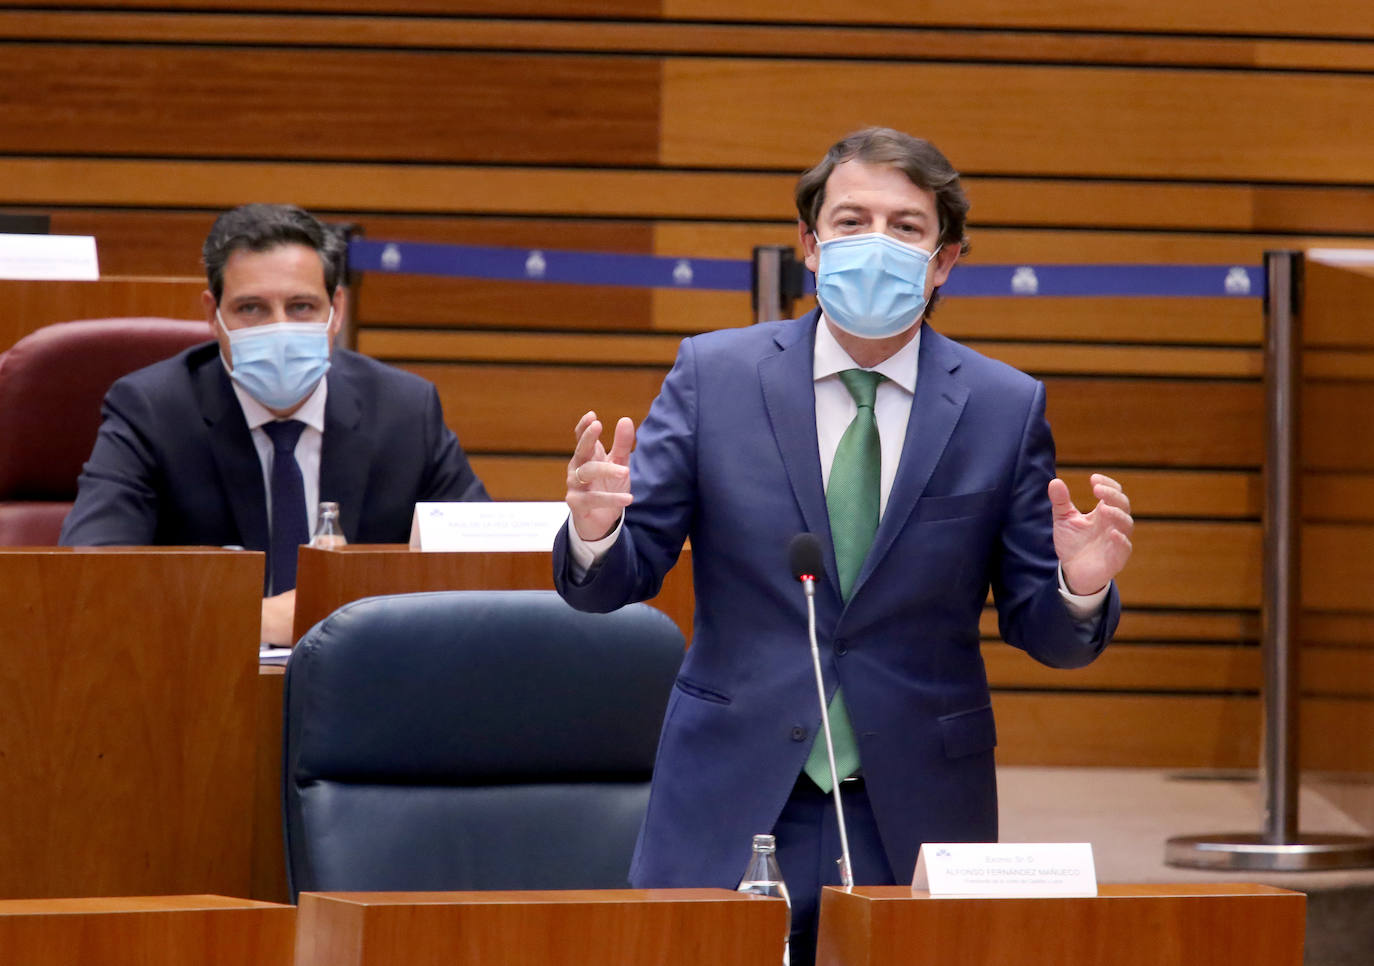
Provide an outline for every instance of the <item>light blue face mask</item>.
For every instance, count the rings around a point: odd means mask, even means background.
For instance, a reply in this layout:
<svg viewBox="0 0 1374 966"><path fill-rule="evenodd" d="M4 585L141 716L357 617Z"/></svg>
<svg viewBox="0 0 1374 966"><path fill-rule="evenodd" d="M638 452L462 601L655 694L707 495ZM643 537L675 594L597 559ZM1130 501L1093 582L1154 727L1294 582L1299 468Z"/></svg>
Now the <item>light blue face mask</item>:
<svg viewBox="0 0 1374 966"><path fill-rule="evenodd" d="M900 334L918 323L926 306L925 287L927 266L939 250L929 253L880 233L867 233L818 241L819 267L816 276L818 299L827 317L843 331L862 338L879 339Z"/></svg>
<svg viewBox="0 0 1374 966"><path fill-rule="evenodd" d="M286 410L303 400L315 387L330 367L330 328L333 312L332 306L326 323L305 323L283 322L228 330L216 309L216 320L227 335L230 345L231 379L268 409Z"/></svg>

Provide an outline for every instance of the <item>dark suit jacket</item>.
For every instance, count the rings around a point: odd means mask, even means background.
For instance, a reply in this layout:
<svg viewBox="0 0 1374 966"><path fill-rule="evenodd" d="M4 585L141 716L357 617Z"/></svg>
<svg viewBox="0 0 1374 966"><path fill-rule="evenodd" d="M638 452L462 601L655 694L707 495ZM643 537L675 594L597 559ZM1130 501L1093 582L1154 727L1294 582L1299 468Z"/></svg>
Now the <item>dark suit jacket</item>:
<svg viewBox="0 0 1374 966"><path fill-rule="evenodd" d="M270 543L263 472L247 425L215 343L206 343L117 380L103 402L101 427L90 459L83 468L76 501L63 526L63 545L234 545L265 551ZM339 502L343 533L351 543L392 543L408 541L414 502L489 499L453 433L445 426L437 391L427 381L352 352L335 349L329 373L320 472L320 499Z"/></svg>
<svg viewBox="0 0 1374 966"><path fill-rule="evenodd" d="M827 692L842 684L859 745L865 781L891 868L899 881L909 879L922 841L996 841L995 730L980 645L979 618L991 586L1004 639L1051 666L1085 665L1105 646L1120 614L1114 588L1101 622L1086 631L1072 620L1059 593L1047 485L1055 470L1042 384L926 329L919 348L916 393L897 475L872 548L847 605L839 595L818 451L813 380L814 313L803 319L712 333L686 340L638 435L631 465L633 497L618 541L580 585L569 578L566 528L555 545L555 578L561 593L576 607L603 612L652 595L690 536L696 593L695 633L667 710L648 811L630 879L637 886L734 886L743 868L752 834L771 831L809 752L821 719L807 643L805 599L788 566L787 545L802 530L818 535L827 558L815 601Z"/></svg>

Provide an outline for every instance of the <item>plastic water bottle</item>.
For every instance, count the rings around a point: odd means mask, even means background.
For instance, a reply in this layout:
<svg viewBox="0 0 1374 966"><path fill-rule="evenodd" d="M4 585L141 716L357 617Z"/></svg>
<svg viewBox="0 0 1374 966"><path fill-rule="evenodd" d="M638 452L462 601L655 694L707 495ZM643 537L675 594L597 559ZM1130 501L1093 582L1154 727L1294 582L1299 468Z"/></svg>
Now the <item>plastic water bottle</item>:
<svg viewBox="0 0 1374 966"><path fill-rule="evenodd" d="M774 835L760 834L753 837L752 853L747 867L738 887L738 892L758 895L782 898L787 906L787 924L785 935L790 934L790 899L786 885L782 878L775 854L776 847ZM788 966L790 953L789 943L785 940L782 964Z"/></svg>
<svg viewBox="0 0 1374 966"><path fill-rule="evenodd" d="M311 546L318 548L330 549L346 545L347 542L342 530L339 518L339 507L337 502L329 501L322 501L319 505L315 536L312 541Z"/></svg>

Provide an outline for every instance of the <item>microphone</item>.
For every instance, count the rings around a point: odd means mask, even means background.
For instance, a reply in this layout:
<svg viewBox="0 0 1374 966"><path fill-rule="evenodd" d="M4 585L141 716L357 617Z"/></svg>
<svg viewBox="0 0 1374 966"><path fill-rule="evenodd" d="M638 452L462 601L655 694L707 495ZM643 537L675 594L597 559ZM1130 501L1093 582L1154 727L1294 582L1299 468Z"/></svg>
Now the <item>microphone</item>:
<svg viewBox="0 0 1374 966"><path fill-rule="evenodd" d="M842 886L853 886L852 866L847 836L847 830L840 793L840 784L835 763L832 733L829 718L817 639L814 598L816 579L824 568L820 541L813 533L804 532L796 535L789 543L788 558L793 577L802 583L807 602L809 639L823 732L826 746L842 854L837 860Z"/></svg>
<svg viewBox="0 0 1374 966"><path fill-rule="evenodd" d="M788 548L788 557L792 575L796 579L813 583L824 567L820 541L813 533L804 532L796 535L791 541Z"/></svg>

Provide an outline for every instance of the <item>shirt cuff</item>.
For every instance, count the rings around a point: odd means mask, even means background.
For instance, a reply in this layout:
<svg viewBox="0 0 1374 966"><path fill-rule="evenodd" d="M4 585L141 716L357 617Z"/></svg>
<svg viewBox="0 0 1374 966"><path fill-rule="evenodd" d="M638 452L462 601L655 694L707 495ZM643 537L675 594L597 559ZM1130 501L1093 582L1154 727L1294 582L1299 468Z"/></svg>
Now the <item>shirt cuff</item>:
<svg viewBox="0 0 1374 966"><path fill-rule="evenodd" d="M569 516L567 528L569 537L570 574L574 582L581 582L589 572L605 555L618 538L623 522L623 515L609 534L595 541L587 541L580 537Z"/></svg>
<svg viewBox="0 0 1374 966"><path fill-rule="evenodd" d="M1082 621L1097 617L1101 611L1111 586L1110 582L1098 591L1088 595L1078 595L1071 592L1068 588L1060 564L1058 572L1059 591L1071 616L1076 620Z"/></svg>

